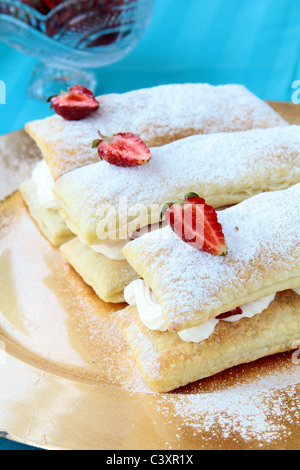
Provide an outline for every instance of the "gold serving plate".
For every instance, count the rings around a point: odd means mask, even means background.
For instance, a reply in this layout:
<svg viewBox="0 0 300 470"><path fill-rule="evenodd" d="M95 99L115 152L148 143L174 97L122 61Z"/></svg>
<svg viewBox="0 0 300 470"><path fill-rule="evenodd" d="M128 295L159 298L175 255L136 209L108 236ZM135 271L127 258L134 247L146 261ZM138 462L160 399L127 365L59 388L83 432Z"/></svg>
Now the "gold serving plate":
<svg viewBox="0 0 300 470"><path fill-rule="evenodd" d="M0 220L0 436L46 449L95 450L145 450L252 449L299 449L300 438L300 351L278 355L235 368L167 394L157 394L150 391L136 367L121 333L111 320L111 313L124 306L103 303L81 279L63 258L58 250L49 245L30 218L20 195L17 191L18 185L29 177L33 166L41 157L35 145L23 130L0 138ZM286 103L270 103L278 112L292 123L300 123L299 106Z"/></svg>

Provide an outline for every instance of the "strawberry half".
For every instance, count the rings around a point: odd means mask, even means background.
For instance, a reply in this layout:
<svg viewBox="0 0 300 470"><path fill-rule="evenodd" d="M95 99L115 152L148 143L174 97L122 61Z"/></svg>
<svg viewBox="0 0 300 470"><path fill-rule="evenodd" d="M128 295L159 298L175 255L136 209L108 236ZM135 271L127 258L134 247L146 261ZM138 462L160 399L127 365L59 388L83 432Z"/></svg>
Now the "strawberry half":
<svg viewBox="0 0 300 470"><path fill-rule="evenodd" d="M98 110L100 104L96 99L93 93L88 89L80 85L76 85L69 88L68 92L64 92L60 95L56 95L49 98L47 101L51 102L51 106L56 113L64 118L64 119L77 121L86 118L93 113Z"/></svg>
<svg viewBox="0 0 300 470"><path fill-rule="evenodd" d="M152 155L149 149L143 141L139 137L134 134L129 132L116 134L111 137L104 136L99 132L100 139L93 141L92 149L97 147L99 156L101 160L105 160L110 164L123 167L139 166L149 162L152 157Z"/></svg>
<svg viewBox="0 0 300 470"><path fill-rule="evenodd" d="M216 255L226 255L228 251L221 225L218 221L216 212L212 206L206 204L205 200L201 198L195 193L189 193L184 200L173 203L166 203L161 214L161 218L165 215L166 220L178 237L191 246L197 249Z"/></svg>
<svg viewBox="0 0 300 470"><path fill-rule="evenodd" d="M216 319L223 320L221 319L226 319L232 317L232 316L241 315L243 314L243 309L242 311L241 307L236 307L235 309L228 312L226 312L217 316Z"/></svg>

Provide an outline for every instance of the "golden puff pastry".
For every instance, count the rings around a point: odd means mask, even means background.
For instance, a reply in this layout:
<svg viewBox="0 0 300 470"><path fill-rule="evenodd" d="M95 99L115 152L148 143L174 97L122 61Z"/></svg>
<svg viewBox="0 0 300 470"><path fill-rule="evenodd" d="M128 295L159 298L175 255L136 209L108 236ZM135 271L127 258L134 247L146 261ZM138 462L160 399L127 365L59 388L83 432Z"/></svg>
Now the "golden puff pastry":
<svg viewBox="0 0 300 470"><path fill-rule="evenodd" d="M21 185L19 189L22 196L28 208L30 214L33 219L42 233L51 244L57 247L70 240L74 236L68 227L56 208L49 208L40 203L37 197L37 189L35 183L29 179Z"/></svg>
<svg viewBox="0 0 300 470"><path fill-rule="evenodd" d="M60 250L65 258L83 279L87 284L91 286L99 297L106 302L115 303L124 302L124 288L133 280L139 277L135 271L129 265L126 261L120 261L112 260L101 254L95 252L90 248L83 244L78 238L74 238L60 247Z"/></svg>
<svg viewBox="0 0 300 470"><path fill-rule="evenodd" d="M89 118L77 122L73 121L67 121L57 115L52 116L46 119L31 122L26 125L26 130L37 144L50 167L53 176L55 180L67 172L79 167L99 161L96 149L91 149L92 141L98 137L98 129L103 134L108 136L119 132L132 132L140 136L148 146L160 146L170 142L190 135L245 130L255 128L263 128L286 125L286 121L277 114L269 105L262 101L241 85L230 85L214 86L207 84L172 84L137 90L122 94L110 94L98 97L100 104L99 110Z"/></svg>
<svg viewBox="0 0 300 470"><path fill-rule="evenodd" d="M235 323L219 322L213 334L206 340L200 343L191 343L183 342L176 333L155 331L151 331L143 325L139 318L136 307L128 307L114 315L114 319L124 334L139 369L151 389L157 392L167 392L190 383L216 374L237 365L252 362L259 358L294 349L300 337L300 296L289 290L277 294L275 300L262 313L251 318L245 318Z"/></svg>
<svg viewBox="0 0 300 470"><path fill-rule="evenodd" d="M178 237L169 226L158 231L147 234L127 244L122 252L130 264L151 289L162 310L162 316L169 330L179 332L185 329L201 325L219 315L282 290L300 287L300 183L286 190L263 193L218 213L218 219L222 227L229 253L224 256L214 256L203 251L192 248Z"/></svg>
<svg viewBox="0 0 300 470"><path fill-rule="evenodd" d="M152 148L152 159L146 164L138 167L124 168L112 165L104 161L77 169L61 177L56 183L54 189L59 209L71 230L75 233L88 245L96 244L98 239L125 237L138 228L158 221L162 206L167 202L183 198L185 194L193 191L205 198L209 204L218 207L237 203L258 193L286 188L300 181L300 126L294 125L267 129L258 129L241 132L192 136L161 147Z"/></svg>

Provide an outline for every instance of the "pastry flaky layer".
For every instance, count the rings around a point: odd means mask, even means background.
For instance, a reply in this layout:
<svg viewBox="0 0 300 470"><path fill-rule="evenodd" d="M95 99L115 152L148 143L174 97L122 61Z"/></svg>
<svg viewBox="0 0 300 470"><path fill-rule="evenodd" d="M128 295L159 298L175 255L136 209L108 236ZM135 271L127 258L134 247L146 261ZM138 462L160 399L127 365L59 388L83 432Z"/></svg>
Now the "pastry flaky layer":
<svg viewBox="0 0 300 470"><path fill-rule="evenodd" d="M191 136L161 147L152 148L152 159L146 164L139 167L123 168L112 165L104 161L77 169L61 177L56 183L54 190L59 208L69 227L88 245L96 243L98 239L126 237L140 226L144 226L158 221L161 208L165 203L183 198L186 193L193 191L204 197L209 204L218 207L237 203L258 193L286 188L300 181L300 126L294 125L265 129L257 129L241 132Z"/></svg>
<svg viewBox="0 0 300 470"><path fill-rule="evenodd" d="M103 300L107 302L114 303L124 302L124 288L132 281L139 277L130 265L125 261L112 260L101 254L95 252L90 248L83 244L77 237L59 247L61 252L65 258L88 285L92 287L98 296Z"/></svg>
<svg viewBox="0 0 300 470"><path fill-rule="evenodd" d="M39 202L37 195L37 189L35 184L33 181L29 180L20 185L20 192L28 208L30 214L33 219L42 233L49 242L56 247L57 247L73 238L74 236L59 213L57 209L53 208L48 208Z"/></svg>
<svg viewBox="0 0 300 470"><path fill-rule="evenodd" d="M207 84L173 84L133 91L122 94L111 94L98 97L100 104L99 110L89 118L76 122L67 121L57 115L41 120L31 122L26 125L26 130L36 142L48 164L55 180L67 172L82 166L99 161L96 149L91 149L92 141L98 137L98 129L103 134L108 136L119 132L132 132L140 136L148 146L160 146L170 142L190 135L243 130L255 128L264 128L283 125L287 124L270 106L262 101L241 85L230 85L214 86Z"/></svg>
<svg viewBox="0 0 300 470"><path fill-rule="evenodd" d="M276 298L264 312L252 318L246 318L234 323L219 322L213 334L206 340L200 343L187 343L182 341L176 333L152 331L145 327L140 320L136 307L128 307L114 315L114 319L122 331L128 343L137 364L143 376L151 389L157 392L167 392L190 383L216 374L236 365L252 362L259 358L297 348L299 344L300 334L300 296L289 290L277 294Z"/></svg>
<svg viewBox="0 0 300 470"><path fill-rule="evenodd" d="M279 291L294 288L300 285L300 183L286 190L263 193L218 213L218 219L222 227L229 253L224 256L215 256L193 248L176 236L169 226L161 230L144 235L138 239L128 243L122 251L130 264L151 288L157 300L161 304L163 317L170 331L178 331L205 323L208 319Z"/></svg>

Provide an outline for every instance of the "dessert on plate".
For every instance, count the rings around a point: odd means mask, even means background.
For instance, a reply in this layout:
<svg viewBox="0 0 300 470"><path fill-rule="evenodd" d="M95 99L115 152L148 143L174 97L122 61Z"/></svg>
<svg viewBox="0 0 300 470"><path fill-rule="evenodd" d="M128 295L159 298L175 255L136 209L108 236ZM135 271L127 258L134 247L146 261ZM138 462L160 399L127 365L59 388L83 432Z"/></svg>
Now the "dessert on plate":
<svg viewBox="0 0 300 470"><path fill-rule="evenodd" d="M31 179L21 184L19 190L30 212L31 216L37 224L40 230L51 244L55 246L59 246L68 241L74 236L62 217L59 212L57 206L52 189L53 189L54 183L53 179L46 161L43 159L33 168Z"/></svg>
<svg viewBox="0 0 300 470"><path fill-rule="evenodd" d="M49 100L56 115L27 124L26 129L41 150L43 159L33 171L31 180L22 184L20 190L32 216L42 232L104 301L117 303L126 301L129 305L114 316L147 383L154 391L166 392L239 364L293 348L293 343L300 337L300 218L300 126L290 125L269 106L241 85L182 84L161 86L95 98L89 90L78 85Z"/></svg>
<svg viewBox="0 0 300 470"><path fill-rule="evenodd" d="M148 384L154 391L166 392L200 379L210 376L236 365L253 361L261 357L292 349L300 334L300 183L288 189L260 194L222 211L217 212L194 194L188 196L184 202L167 205L166 214L169 225L159 231L148 233L126 245L123 252L130 265L135 269L141 278L133 281L125 288L125 298L129 306L115 315L114 319L122 330L140 370ZM196 215L202 214L202 232L194 224ZM187 211L191 211L192 222L188 223L182 214Z"/></svg>

